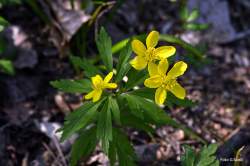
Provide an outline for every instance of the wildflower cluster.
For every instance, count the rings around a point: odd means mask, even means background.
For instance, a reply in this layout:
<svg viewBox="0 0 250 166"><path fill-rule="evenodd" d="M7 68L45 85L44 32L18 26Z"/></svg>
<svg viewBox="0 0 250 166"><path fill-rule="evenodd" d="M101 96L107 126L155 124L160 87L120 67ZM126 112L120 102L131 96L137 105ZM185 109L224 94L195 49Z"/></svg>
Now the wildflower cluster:
<svg viewBox="0 0 250 166"><path fill-rule="evenodd" d="M187 64L182 61L178 62L172 67L168 73L167 73L169 66L167 58L175 54L176 50L174 46L163 46L155 48L158 43L159 39L159 34L156 30L149 33L146 39L146 46L140 41L136 39L132 41L132 48L137 57L130 61L131 66L137 70L142 70L148 66L148 72L150 77L144 81L144 85L149 88L157 88L155 94L155 102L160 105L163 104L167 96L167 91L169 91L179 98L184 99L186 95L185 89L177 82L177 77L183 75L187 68ZM103 90L107 88L113 89L117 88L117 84L113 83L108 83L111 79L113 75L112 71L106 76L104 81L99 74L91 78L93 91L92 91L85 96L85 99L89 99L93 98L93 103L99 100L101 96Z"/></svg>
<svg viewBox="0 0 250 166"><path fill-rule="evenodd" d="M172 92L175 96L181 99L184 99L186 94L185 89L176 81L177 77L182 75L186 71L187 67L186 63L182 61L176 63L167 74L168 67L169 67L168 63L167 58L175 54L176 51L174 47L170 46L162 46L158 48L153 48L157 45L159 38L159 32L153 31L147 36L146 41L147 48L138 40L133 40L132 45L133 50L137 55L130 63L135 69L140 70L144 68L148 65L148 71L150 76L151 77L145 80L144 85L149 88L157 88L155 95L155 102L158 104L163 104L166 98L167 92L168 91ZM159 60L159 65L156 64L157 60Z"/></svg>
<svg viewBox="0 0 250 166"><path fill-rule="evenodd" d="M121 166L131 166L135 165L136 156L133 148L125 133L124 128L131 127L153 134L155 126L166 124L182 128L187 134L196 135L173 119L163 110L158 105L170 103L178 105L179 103L186 104L185 99L186 93L184 88L177 82L177 78L185 73L188 65L182 61L176 62L169 71L169 64L167 58L174 55L177 50L172 46L163 46L156 48L159 40L159 33L155 31L150 32L146 39L146 47L141 41L136 39L131 42L129 40L122 48L118 60L114 68L113 59L113 52L111 39L103 28L102 28L96 41L101 60L105 67L107 75L105 77L102 70L85 58L71 56L70 59L74 66L77 70L84 69L83 74L90 79L68 80L59 80L50 82L53 86L67 93L78 93L85 94L83 105L78 108L67 116L63 128L61 128L62 134L61 140L63 141L67 139L75 133L80 134L72 148L70 163L75 166L80 158L88 156L95 148L99 141L103 152L110 158L110 165L114 165L117 160ZM136 54L134 58L130 59L132 52ZM126 75L127 81L122 81ZM188 104L193 103L188 100ZM141 86L144 82L145 87Z"/></svg>

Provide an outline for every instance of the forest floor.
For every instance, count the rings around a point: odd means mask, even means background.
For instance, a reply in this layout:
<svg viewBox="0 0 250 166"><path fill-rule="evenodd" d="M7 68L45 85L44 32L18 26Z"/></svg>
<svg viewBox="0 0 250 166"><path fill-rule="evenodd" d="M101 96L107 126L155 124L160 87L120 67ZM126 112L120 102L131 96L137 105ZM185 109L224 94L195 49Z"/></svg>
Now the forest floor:
<svg viewBox="0 0 250 166"><path fill-rule="evenodd" d="M164 34L177 34L183 39L204 49L210 62L204 65L196 61L196 65L191 65L180 81L187 91L188 98L197 103L194 107L180 108L165 108L167 112L178 121L189 127L205 140L210 143L215 142L219 144L218 156L224 158L233 157L238 149L245 146L242 153L245 165L250 165L250 59L250 40L249 36L250 22L245 21L250 17L250 5L243 1L227 1L223 2L217 1L201 3L201 21L221 22L224 26L216 25L205 31L187 31L182 29L178 20L179 5L168 1L144 0L136 3L132 0L127 0L119 6L111 18L107 11L98 21L100 25L104 25L112 37L113 43L130 36L144 33L154 29ZM61 58L60 53L53 43L48 28L30 9L27 5L4 7L0 12L11 24L3 34L8 40L7 54L15 53L17 55L14 61L16 72L15 76L0 74L0 166L24 165L65 165L69 155L72 139L60 145L57 138L52 136L54 129L62 126L65 115L81 104L81 95L70 95L59 92L52 88L48 81L59 79L75 77L73 68L70 64L67 57ZM128 133L140 158L139 165L179 165L180 156L183 152L182 145L188 144L198 150L202 145L199 141L191 138L180 129L175 129L168 126L164 126L157 129L153 139L144 133L129 129ZM87 165L108 165L107 157L97 148L89 159L83 162ZM88 35L88 44L87 52L90 56L95 53L94 38L94 28ZM217 6L218 10L207 13L203 3ZM186 55L185 51L178 47L178 55ZM191 0L188 4L190 8L194 7L195 0ZM223 163L228 166L233 163ZM215 21L213 13L217 16ZM227 143L231 144L229 148Z"/></svg>

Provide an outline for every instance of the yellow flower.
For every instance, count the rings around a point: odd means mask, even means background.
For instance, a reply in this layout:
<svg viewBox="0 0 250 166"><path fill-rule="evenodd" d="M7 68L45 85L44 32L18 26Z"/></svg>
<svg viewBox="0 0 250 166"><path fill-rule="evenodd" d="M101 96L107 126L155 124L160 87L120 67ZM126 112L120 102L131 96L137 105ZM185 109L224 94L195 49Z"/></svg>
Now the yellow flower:
<svg viewBox="0 0 250 166"><path fill-rule="evenodd" d="M154 63L155 60L160 60L165 59L175 54L176 50L173 46L163 46L156 48L155 47L158 43L159 38L159 34L157 31L153 31L151 32L150 32L146 39L146 47L141 41L137 40L133 40L132 43L132 48L136 55L137 55L134 59L130 61L130 64L137 70L141 70L145 68L148 64L153 63Z"/></svg>
<svg viewBox="0 0 250 166"><path fill-rule="evenodd" d="M157 88L157 89L155 93L155 102L158 104L163 104L165 100L167 95L167 91L169 91L175 95L177 97L181 99L184 99L186 95L185 89L177 82L177 77L183 75L187 68L187 64L185 62L181 61L178 62L174 64L174 65L166 75L166 73L168 69L168 61L165 59L160 61L158 66L155 64L150 64L148 67L150 78L146 79L144 83L145 86L149 88Z"/></svg>
<svg viewBox="0 0 250 166"><path fill-rule="evenodd" d="M110 83L108 82L112 79L113 75L113 72L110 72L104 79L104 81L100 75L97 75L93 77L91 77L92 85L93 90L86 95L85 98L85 99L89 99L93 98L93 102L94 102L98 101L101 97L102 93L104 89L113 89L117 88L117 84L115 83Z"/></svg>

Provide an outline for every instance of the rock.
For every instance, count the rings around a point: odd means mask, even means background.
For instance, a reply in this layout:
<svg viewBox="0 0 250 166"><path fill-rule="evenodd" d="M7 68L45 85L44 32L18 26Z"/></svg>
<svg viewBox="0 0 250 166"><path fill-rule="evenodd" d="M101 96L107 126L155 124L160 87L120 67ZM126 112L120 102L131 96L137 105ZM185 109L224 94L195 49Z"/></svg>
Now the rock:
<svg viewBox="0 0 250 166"><path fill-rule="evenodd" d="M236 36L236 32L231 23L229 11L228 2L227 1L215 0L204 1L196 0L188 0L188 6L190 10L197 8L200 10L200 16L197 22L202 23L211 23L212 27L208 30L206 37L209 41L221 43L227 42L232 40Z"/></svg>

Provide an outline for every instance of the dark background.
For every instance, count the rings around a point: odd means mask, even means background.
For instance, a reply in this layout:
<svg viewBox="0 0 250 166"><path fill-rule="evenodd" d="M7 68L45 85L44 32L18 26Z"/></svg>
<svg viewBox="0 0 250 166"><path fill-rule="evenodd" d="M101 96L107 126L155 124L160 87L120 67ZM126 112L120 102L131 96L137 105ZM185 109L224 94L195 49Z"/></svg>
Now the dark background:
<svg viewBox="0 0 250 166"><path fill-rule="evenodd" d="M190 67L180 81L187 91L188 97L198 104L191 108L176 107L165 110L174 118L185 125L191 128L203 138L209 142L217 142L220 146L218 153L219 158L229 158L234 156L236 151L243 146L245 147L242 153L245 165L249 165L250 151L249 145L250 141L249 121L250 109L250 60L249 56L250 44L250 1L244 0L187 0L186 4L190 12L194 8L200 9L200 17L194 22L211 24L208 29L199 31L183 29L183 22L180 17L180 11L184 1L154 0L124 0L112 2L103 8L97 19L87 28L78 29L77 22L79 18L75 12L69 13L59 8L52 10L49 2L38 1L40 10L45 13L48 9L53 11L49 17L55 23L62 24L58 27L46 24L28 4L24 2L20 5L5 5L0 9L0 13L10 24L1 34L6 41L6 50L0 57L12 59L16 72L13 77L0 72L0 166L25 165L66 165L69 155L70 147L74 139L60 144L53 131L62 126L65 115L81 104L81 94L75 95L65 94L57 91L50 86L49 81L61 78L73 78L77 77L73 68L68 59L69 50L78 56L93 57L98 53L94 44L95 32L103 25L111 36L114 43L131 36L150 32L153 28L163 34L171 34L176 35L204 52L207 59L206 63L184 59L191 63ZM129 136L132 141L139 156L139 165L179 165L180 156L183 152L182 145L187 143L198 150L201 146L199 141L189 138L182 130L164 126L156 130L154 141L143 132L128 129ZM89 158L82 162L88 165L108 165L107 159L97 146L96 151ZM85 26L89 23L84 23L92 13L98 7L89 5L85 10L85 15L80 16L85 19L80 25ZM177 60L189 55L181 47L177 47ZM82 30L85 35L80 38L83 44L80 48L75 44L78 37ZM69 17L69 21L63 22L55 17L57 12L62 12L63 19ZM65 1L58 1L53 2L67 6ZM65 31L71 25L72 33ZM223 163L228 166L233 163Z"/></svg>

